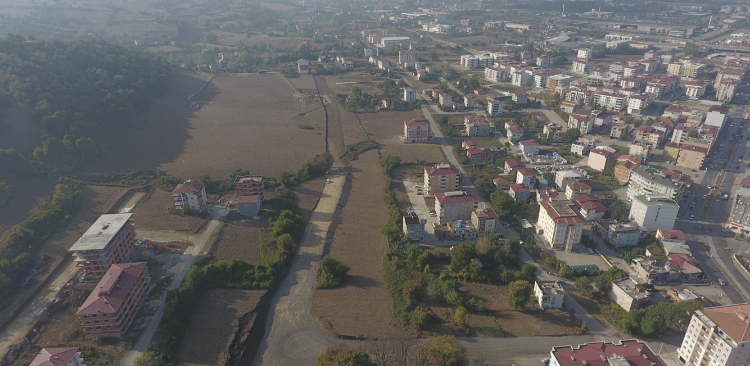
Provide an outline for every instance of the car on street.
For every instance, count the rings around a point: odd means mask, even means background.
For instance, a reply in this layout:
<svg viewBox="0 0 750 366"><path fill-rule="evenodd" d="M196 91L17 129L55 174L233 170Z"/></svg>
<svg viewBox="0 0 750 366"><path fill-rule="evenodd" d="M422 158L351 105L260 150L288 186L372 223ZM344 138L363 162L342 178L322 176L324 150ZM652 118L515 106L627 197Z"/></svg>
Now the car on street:
<svg viewBox="0 0 750 366"><path fill-rule="evenodd" d="M703 196L703 199L707 199L707 195L705 193Z"/></svg>
<svg viewBox="0 0 750 366"><path fill-rule="evenodd" d="M722 279L718 279L719 284L722 286L726 286L728 284Z"/></svg>
<svg viewBox="0 0 750 366"><path fill-rule="evenodd" d="M592 248L588 248L586 249L590 252L588 253L594 254L595 252Z"/></svg>
<svg viewBox="0 0 750 366"><path fill-rule="evenodd" d="M692 220L694 220L694 215L691 215L689 219Z"/></svg>

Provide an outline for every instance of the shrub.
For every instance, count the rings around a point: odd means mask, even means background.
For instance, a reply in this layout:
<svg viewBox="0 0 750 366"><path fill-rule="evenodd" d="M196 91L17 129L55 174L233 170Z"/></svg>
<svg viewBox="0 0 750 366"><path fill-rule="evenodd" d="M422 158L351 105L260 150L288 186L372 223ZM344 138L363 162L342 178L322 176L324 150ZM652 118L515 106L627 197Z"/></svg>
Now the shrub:
<svg viewBox="0 0 750 366"><path fill-rule="evenodd" d="M340 263L329 255L320 262L320 266L316 288L321 289L333 288L342 284L350 268L350 267Z"/></svg>

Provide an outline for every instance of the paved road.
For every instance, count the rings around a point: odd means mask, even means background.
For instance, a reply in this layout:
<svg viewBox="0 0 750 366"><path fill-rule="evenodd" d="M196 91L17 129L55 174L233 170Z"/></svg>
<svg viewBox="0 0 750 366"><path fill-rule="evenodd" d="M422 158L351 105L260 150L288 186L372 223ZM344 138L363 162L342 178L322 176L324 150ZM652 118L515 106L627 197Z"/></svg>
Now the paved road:
<svg viewBox="0 0 750 366"><path fill-rule="evenodd" d="M264 339L259 348L258 356L253 364L258 366L287 365L313 365L319 354L329 346L341 343L337 339L327 336L321 329L311 312L311 299L319 263L322 256L327 233L340 200L346 176L331 177L331 183L327 184L304 232L298 251L295 255L289 272L274 296L268 317Z"/></svg>
<svg viewBox="0 0 750 366"><path fill-rule="evenodd" d="M206 246L210 238L219 227L220 221L216 220L212 220L205 228L198 242L194 245L188 248L181 258L178 266L181 266L177 275L172 280L167 290L172 290L178 288L189 270L193 265L198 257L207 249ZM133 348L125 353L120 363L124 366L132 366L134 361L144 352L148 350L152 340L157 330L163 314L164 308L164 303L167 292L166 290L159 300L159 307L150 322L148 327Z"/></svg>

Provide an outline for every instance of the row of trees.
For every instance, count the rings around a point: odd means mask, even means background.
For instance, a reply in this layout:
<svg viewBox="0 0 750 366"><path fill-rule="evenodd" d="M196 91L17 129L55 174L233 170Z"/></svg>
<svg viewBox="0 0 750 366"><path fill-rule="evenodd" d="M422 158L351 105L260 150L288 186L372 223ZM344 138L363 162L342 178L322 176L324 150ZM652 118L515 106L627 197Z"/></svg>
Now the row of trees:
<svg viewBox="0 0 750 366"><path fill-rule="evenodd" d="M480 353L474 359L470 360L465 347L453 336L441 336L431 339L425 343L419 343L407 340L394 340L369 342L366 348L352 348L343 344L329 347L325 352L318 357L316 366L471 366L486 366L486 358Z"/></svg>

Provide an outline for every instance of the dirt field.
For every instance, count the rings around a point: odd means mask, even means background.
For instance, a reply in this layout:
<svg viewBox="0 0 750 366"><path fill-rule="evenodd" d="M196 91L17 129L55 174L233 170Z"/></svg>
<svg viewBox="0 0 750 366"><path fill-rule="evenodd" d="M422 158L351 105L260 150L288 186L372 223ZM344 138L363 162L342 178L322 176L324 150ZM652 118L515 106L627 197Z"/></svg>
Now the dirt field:
<svg viewBox="0 0 750 366"><path fill-rule="evenodd" d="M380 231L382 225L389 216L382 198L384 179L377 164L378 155L376 151L370 151L360 156L358 160L352 162L353 175L349 192L345 190L342 199L343 208L340 216L331 226L335 232L329 254L352 268L343 287L326 290L315 290L312 299L312 310L325 330L336 334L351 336L383 337L406 336L405 332L398 328L393 320L389 297L382 279L381 260L387 249L387 245Z"/></svg>
<svg viewBox="0 0 750 366"><path fill-rule="evenodd" d="M254 308L262 295L267 291L263 290L233 290L217 289L211 290L204 294L197 308L193 313L191 324L182 343L178 356L185 366L210 365L217 365L221 355L226 349L233 337L237 326L238 319L243 315Z"/></svg>
<svg viewBox="0 0 750 366"><path fill-rule="evenodd" d="M234 75L216 78L192 100L204 102L199 110L188 108L187 97L199 90L205 79L203 75L188 73L177 73L172 91L156 102L148 113L134 120L130 126L111 134L111 140L102 145L113 147L103 152L101 160L87 167L86 172L118 172L159 168L166 171L171 175L186 179L206 174L218 179L226 178L235 168L247 168L254 174L275 175L284 170L293 170L302 162L324 151L324 113L315 99L300 100L293 89L277 74ZM313 126L313 130L300 129L300 125ZM294 149L286 148L293 144Z"/></svg>
<svg viewBox="0 0 750 366"><path fill-rule="evenodd" d="M246 222L227 223L221 230L216 243L215 258L219 260L239 259L251 263L259 263L261 259L259 247L259 234L260 228L255 226L267 226L267 221L254 220L250 219L241 219ZM253 226L247 225L252 224Z"/></svg>
<svg viewBox="0 0 750 366"><path fill-rule="evenodd" d="M168 208L174 207L174 203L171 193L153 187L138 203L133 210L133 218L136 225L136 229L141 228L153 230L166 230L196 232L205 224L206 220L197 217L186 215L179 215L168 212Z"/></svg>
<svg viewBox="0 0 750 366"><path fill-rule="evenodd" d="M360 119L365 130L370 133L372 138L382 144L381 155L400 155L402 162L415 162L419 161L432 162L438 162L446 160L438 143L426 143L414 144L402 142L400 137L403 135L404 121L414 119L424 119L424 116L420 109L408 111L399 111L393 110L374 113L365 113L357 115Z"/></svg>

